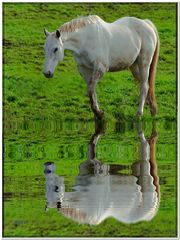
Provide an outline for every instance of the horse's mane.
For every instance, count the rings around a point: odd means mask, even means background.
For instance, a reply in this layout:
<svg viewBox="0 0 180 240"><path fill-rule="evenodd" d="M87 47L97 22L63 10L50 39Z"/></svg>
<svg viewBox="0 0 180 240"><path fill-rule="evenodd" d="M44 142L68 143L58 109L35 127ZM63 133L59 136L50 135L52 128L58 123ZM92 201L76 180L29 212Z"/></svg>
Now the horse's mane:
<svg viewBox="0 0 180 240"><path fill-rule="evenodd" d="M100 18L96 15L89 15L91 16L81 17L77 18L72 20L71 21L66 23L61 26L59 30L61 31L59 32L73 32L80 28L84 27L91 24L97 23Z"/></svg>

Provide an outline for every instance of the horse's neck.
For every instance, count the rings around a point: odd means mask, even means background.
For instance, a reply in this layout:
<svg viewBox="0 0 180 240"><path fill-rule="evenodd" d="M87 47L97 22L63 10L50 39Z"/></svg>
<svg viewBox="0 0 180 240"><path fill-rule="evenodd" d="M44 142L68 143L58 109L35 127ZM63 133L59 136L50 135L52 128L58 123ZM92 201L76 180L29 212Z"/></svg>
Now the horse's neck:
<svg viewBox="0 0 180 240"><path fill-rule="evenodd" d="M72 32L74 33L70 33L66 34L66 36L64 42L64 49L70 50L78 54L80 49L81 43L81 39L80 39L81 37L79 33L77 32Z"/></svg>
<svg viewBox="0 0 180 240"><path fill-rule="evenodd" d="M94 24L90 25L84 27L79 29L77 29L77 31L66 33L65 32L64 39L64 49L66 49L71 50L77 54L81 53L79 52L82 51L83 51L82 46L84 46L86 42L86 47L88 47L88 43L90 35L90 34L95 35L97 30Z"/></svg>

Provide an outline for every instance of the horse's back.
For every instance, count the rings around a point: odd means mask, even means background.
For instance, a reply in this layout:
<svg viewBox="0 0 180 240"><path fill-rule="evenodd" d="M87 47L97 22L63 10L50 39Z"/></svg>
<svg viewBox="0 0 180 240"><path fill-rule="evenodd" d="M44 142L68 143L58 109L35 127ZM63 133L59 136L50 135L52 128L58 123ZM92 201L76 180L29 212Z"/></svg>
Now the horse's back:
<svg viewBox="0 0 180 240"><path fill-rule="evenodd" d="M130 26L131 25L131 19L127 17L119 19L112 23L108 24L108 29L110 33L111 36L109 44L109 71L119 71L130 67L136 59L139 53L141 46L141 39L138 33L134 28Z"/></svg>
<svg viewBox="0 0 180 240"><path fill-rule="evenodd" d="M147 25L146 21L148 20L141 19L134 17L122 17L124 18L120 18L110 24L112 25L116 25L120 27L135 27L135 28L138 27L143 27L147 26Z"/></svg>
<svg viewBox="0 0 180 240"><path fill-rule="evenodd" d="M124 17L122 18L121 18L112 23L111 24L112 29L116 29L116 31L130 31L134 36L136 32L141 38L141 39L146 38L155 40L156 37L155 36L155 30L156 32L154 24L149 20L147 19L141 19L134 17Z"/></svg>
<svg viewBox="0 0 180 240"><path fill-rule="evenodd" d="M130 67L134 62L138 56L142 48L148 51L149 46L148 44L154 43L155 39L155 33L152 27L146 20L142 20L134 17L125 17L119 19L112 23L108 24L107 25L108 31L110 32L111 36L111 40L109 43L110 52L109 65L109 71L117 71L125 69Z"/></svg>

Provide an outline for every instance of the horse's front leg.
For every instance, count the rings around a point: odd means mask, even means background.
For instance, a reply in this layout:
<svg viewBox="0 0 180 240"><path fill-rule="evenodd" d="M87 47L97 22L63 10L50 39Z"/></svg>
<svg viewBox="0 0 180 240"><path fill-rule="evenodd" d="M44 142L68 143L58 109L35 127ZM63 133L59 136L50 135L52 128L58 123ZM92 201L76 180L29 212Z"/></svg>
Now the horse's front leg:
<svg viewBox="0 0 180 240"><path fill-rule="evenodd" d="M95 88L93 89L91 89L91 86L88 90L88 95L90 100L91 108L93 112L98 119L101 119L103 117L104 113L101 109L100 111L97 101L97 98Z"/></svg>
<svg viewBox="0 0 180 240"><path fill-rule="evenodd" d="M94 70L86 67L82 65L78 64L77 66L80 73L85 80L87 85L87 96L89 96L91 106L92 110L93 111L95 116L99 119L101 119L103 116L103 111L100 110L98 105L97 100L96 94L95 87L98 81L103 75L104 71L105 73L105 67L104 69L103 65L97 64L94 68Z"/></svg>
<svg viewBox="0 0 180 240"><path fill-rule="evenodd" d="M87 93L89 97L92 110L93 111L95 116L99 119L101 119L103 117L104 113L101 109L100 111L97 100L96 92L95 88L98 81L102 76L102 71L100 70L96 70L93 74L93 75L89 80L87 84Z"/></svg>
<svg viewBox="0 0 180 240"><path fill-rule="evenodd" d="M104 113L102 110L100 110L98 105L96 93L95 88L95 86L89 85L88 86L88 91L87 89L88 95L90 100L91 108L96 118L97 117L99 119L101 119L103 117Z"/></svg>

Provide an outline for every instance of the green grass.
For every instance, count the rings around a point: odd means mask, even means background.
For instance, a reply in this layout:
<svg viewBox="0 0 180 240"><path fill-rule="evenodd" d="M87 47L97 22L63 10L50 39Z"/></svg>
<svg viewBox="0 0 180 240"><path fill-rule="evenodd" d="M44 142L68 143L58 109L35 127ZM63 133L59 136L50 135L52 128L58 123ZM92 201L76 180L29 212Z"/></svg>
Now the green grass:
<svg viewBox="0 0 180 240"><path fill-rule="evenodd" d="M86 93L86 88L85 83L79 74L76 68L76 64L72 57L72 53L67 51L64 61L59 64L57 68L53 79L47 79L42 75L44 58L43 46L45 41L43 31L44 26L50 31L56 30L61 24L79 16L93 14L97 14L106 21L111 22L123 16L135 16L143 19L148 18L153 21L157 28L159 33L161 45L156 82L156 91L158 106L158 112L157 119L165 118L171 120L176 119L176 87L177 83L176 74L176 3L110 3L58 3L54 4L46 3L35 4L21 3L3 3L4 28L3 43L3 59L4 63L3 67L4 99L4 118L11 120L24 117L30 119L56 119L54 118L69 120L91 120L93 116ZM97 95L100 106L105 112L105 116L107 120L129 120L134 118L137 108L139 89L132 76L129 70L115 73L106 73L100 82L97 87ZM147 105L144 112L144 119L151 119L149 108Z"/></svg>

